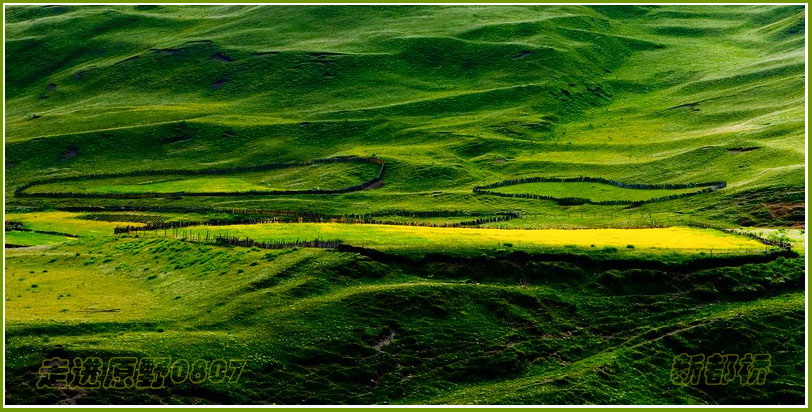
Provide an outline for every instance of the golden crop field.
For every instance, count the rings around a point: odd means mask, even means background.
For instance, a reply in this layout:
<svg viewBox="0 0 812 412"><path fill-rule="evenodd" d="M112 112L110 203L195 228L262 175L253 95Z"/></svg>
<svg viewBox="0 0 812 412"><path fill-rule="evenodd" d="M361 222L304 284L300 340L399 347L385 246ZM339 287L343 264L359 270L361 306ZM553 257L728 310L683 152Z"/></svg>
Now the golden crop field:
<svg viewBox="0 0 812 412"><path fill-rule="evenodd" d="M350 245L381 248L416 247L502 247L506 244L524 248L572 246L583 247L607 247L626 248L631 245L635 248L681 250L714 250L763 249L764 245L752 239L714 230L683 227L633 229L578 229L574 230L554 229L533 230L515 229L447 228L364 224L320 223L299 223L293 224L278 223L274 224L221 226L213 227L199 226L182 229L179 233L204 238L218 236L249 238L259 241L341 240Z"/></svg>

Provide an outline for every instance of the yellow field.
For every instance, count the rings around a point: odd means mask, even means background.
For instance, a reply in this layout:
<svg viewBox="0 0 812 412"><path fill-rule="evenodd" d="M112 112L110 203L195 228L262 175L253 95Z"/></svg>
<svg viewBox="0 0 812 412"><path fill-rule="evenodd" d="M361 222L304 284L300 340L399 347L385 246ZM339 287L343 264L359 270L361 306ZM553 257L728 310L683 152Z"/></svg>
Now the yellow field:
<svg viewBox="0 0 812 412"><path fill-rule="evenodd" d="M410 226L327 223L301 223L289 224L279 223L256 225L200 226L180 229L180 233L193 234L202 238L223 235L251 238L258 241L328 240L340 240L349 245L382 248L424 248L437 250L461 248L478 248L503 247L508 244L518 248L542 248L571 246L591 248L614 247L620 249L652 249L694 251L707 251L764 250L764 245L750 238L715 230L684 227L634 229L579 229L575 230L553 229L531 230L517 229L463 228L439 228ZM115 226L140 224L96 221L80 219L81 213L59 212L37 212L20 214L9 214L5 219L23 222L27 228L44 231L54 231L83 236L112 236ZM140 233L148 236L155 235L151 233Z"/></svg>
<svg viewBox="0 0 812 412"><path fill-rule="evenodd" d="M387 248L406 247L450 248L463 247L503 247L506 243L518 247L561 247L565 246L626 248L630 245L635 248L704 251L715 250L764 249L764 245L752 239L715 230L683 227L639 229L586 229L570 230L554 229L534 230L510 229L447 228L383 225L366 225L331 223L239 225L211 227L200 226L183 229L188 233L205 238L207 231L209 236L224 235L250 238L259 241L268 240L287 241L320 239L329 240L341 240L350 245Z"/></svg>

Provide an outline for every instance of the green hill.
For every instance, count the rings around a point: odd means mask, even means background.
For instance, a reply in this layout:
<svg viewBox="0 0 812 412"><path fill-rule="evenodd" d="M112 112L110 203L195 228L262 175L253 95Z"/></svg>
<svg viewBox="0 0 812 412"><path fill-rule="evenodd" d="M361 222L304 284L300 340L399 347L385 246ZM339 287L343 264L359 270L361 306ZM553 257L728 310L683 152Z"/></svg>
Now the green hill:
<svg viewBox="0 0 812 412"><path fill-rule="evenodd" d="M463 198L397 199L398 207L422 209L447 208L464 202L469 209L497 209L469 191L474 185L521 176L595 176L635 183L683 183L725 179L729 189L688 201L658 205L652 210L689 213L699 220L717 220L729 225L797 225L803 221L803 11L797 7L677 8L540 7L358 7L183 8L81 7L11 8L8 12L7 148L9 192L25 181L46 176L162 168L253 165L279 161L302 161L334 155L376 155L391 163L384 188L328 200L334 211L348 211L347 204L364 204L369 211L391 206L392 198L405 193L440 190L460 193ZM505 204L504 209L548 210L548 205L525 201ZM263 202L244 198L244 206L261 206Z"/></svg>
<svg viewBox="0 0 812 412"><path fill-rule="evenodd" d="M419 225L457 224L493 228L607 228L697 226L727 229L743 227L805 229L804 107L805 9L800 6L11 6L6 8L6 217L30 231L7 225L7 244L40 245L6 250L7 398L8 403L637 403L803 403L804 263L793 251L718 256L710 248L693 255L647 250L566 246L536 254L516 249L508 242L459 248L426 242L424 250L399 253L298 247L275 250L187 243L172 234L172 224L216 220L222 231L247 219L321 222L347 219ZM31 376L46 356L157 356L249 359L239 385L177 385L157 391L38 390ZM675 386L668 380L673 357L681 353L718 353L771 353L774 367L764 386ZM560 183L526 190L556 197L658 202L623 204L583 204L476 193L474 187L527 177L593 177L635 185L667 187L650 191ZM374 164L307 166L278 174L255 171L273 164L303 163L340 156L374 157ZM344 189L344 193L251 195L250 189ZM165 223L153 233L112 234L114 226ZM721 189L662 200L658 197L695 191L682 186L724 181ZM237 187L229 196L204 195ZM521 194L523 185L502 187Z"/></svg>

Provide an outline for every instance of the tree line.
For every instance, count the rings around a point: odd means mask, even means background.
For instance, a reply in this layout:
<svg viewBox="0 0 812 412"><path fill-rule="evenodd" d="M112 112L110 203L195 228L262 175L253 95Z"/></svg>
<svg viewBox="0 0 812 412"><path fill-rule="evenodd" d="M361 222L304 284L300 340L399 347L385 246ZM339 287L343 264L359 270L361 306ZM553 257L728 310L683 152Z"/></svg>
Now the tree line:
<svg viewBox="0 0 812 412"><path fill-rule="evenodd" d="M294 241L258 241L248 238L226 237L217 235L213 240L216 245L226 245L246 247L255 247L261 249L285 249L297 247L310 248L335 248L342 244L342 240L318 240L320 239L305 241L298 240Z"/></svg>
<svg viewBox="0 0 812 412"><path fill-rule="evenodd" d="M24 225L22 222L7 220L5 222L5 230L8 231L21 231L24 229Z"/></svg>
<svg viewBox="0 0 812 412"><path fill-rule="evenodd" d="M182 239L193 242L198 242L213 243L217 245L223 246L227 245L245 247L252 247L262 249L285 249L297 247L310 248L335 248L344 243L340 240L324 240L320 239L288 241L277 240L257 241L248 237L242 238L231 236L224 236L219 234L215 236L209 236L208 231L204 237L199 234L195 234L190 231L181 233Z"/></svg>

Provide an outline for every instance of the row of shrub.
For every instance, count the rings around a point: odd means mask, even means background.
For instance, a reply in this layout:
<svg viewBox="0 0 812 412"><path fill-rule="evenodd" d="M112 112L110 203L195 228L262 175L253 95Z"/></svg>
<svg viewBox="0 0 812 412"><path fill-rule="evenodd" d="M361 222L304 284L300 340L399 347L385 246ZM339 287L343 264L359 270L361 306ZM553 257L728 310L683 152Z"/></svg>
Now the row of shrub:
<svg viewBox="0 0 812 412"><path fill-rule="evenodd" d="M420 211L404 209L385 209L379 211L362 214L357 215L361 217L402 216L403 217L428 218L437 217L454 217L469 216L473 217L509 214L518 216L518 212L487 212L456 210L424 210Z"/></svg>
<svg viewBox="0 0 812 412"><path fill-rule="evenodd" d="M117 222L127 222L149 224L155 224L166 221L167 217L160 215L127 214L103 213L89 213L78 217L81 219L94 221Z"/></svg>
<svg viewBox="0 0 812 412"><path fill-rule="evenodd" d="M332 249L336 248L343 243L341 240L323 240L319 239L309 240L297 240L290 242L278 240L257 241L250 238L241 238L217 235L219 236L210 237L190 236L185 238L185 240L196 242L202 242L213 243L220 246L230 246L253 247L260 249L287 249L297 247Z"/></svg>
<svg viewBox="0 0 812 412"><path fill-rule="evenodd" d="M107 221L150 223L160 223L156 222L129 220L117 220L113 212L146 212L169 213L227 213L235 216L230 220L221 219L222 224L246 224L270 222L303 222L312 223L341 222L358 223L385 222L377 217L396 216L418 218L455 217L472 217L477 218L469 221L456 223L462 226L510 220L522 217L521 213L517 211L488 212L457 210L429 210L419 211L403 209L389 209L366 213L353 213L337 215L330 215L307 211L295 210L234 208L167 206L135 205L116 205L100 206L89 205L85 206L67 206L57 207L56 210L68 212L88 212L105 216ZM391 224L410 225L415 225L422 222L391 222ZM253 218L245 218L245 216L259 216L272 217L272 220ZM207 221L196 221L189 225L206 225ZM139 226L143 230L154 230L155 226L145 229ZM89 215L81 218L89 218Z"/></svg>
<svg viewBox="0 0 812 412"><path fill-rule="evenodd" d="M375 157L339 156L322 159L317 159L307 162L281 163L275 163L253 166L226 168L217 168L196 170L180 169L169 169L139 170L127 172L53 177L29 182L15 189L14 194L18 197L80 198L98 198L131 199L156 198L192 196L240 196L273 195L328 194L336 194L347 193L362 190L382 181L386 168L385 162L381 159ZM58 192L25 192L30 188L38 185L96 179L161 175L216 175L294 167L301 167L324 163L346 163L349 162L363 162L381 165L376 177L355 185L338 189L273 190L230 191L210 192L174 192L112 193Z"/></svg>
<svg viewBox="0 0 812 412"><path fill-rule="evenodd" d="M506 180L472 188L474 193L506 197L525 198L555 201L563 205L595 204L600 205L636 205L676 199L714 191L726 187L726 181L719 181L700 183L670 184L632 184L595 177L582 176L569 178L547 177L530 177ZM526 193L508 193L493 191L488 189L527 183L537 183L540 182L590 182L606 184L622 188L650 190L657 189L679 189L704 188L697 191L670 195L639 201L621 200L594 201L586 198L572 197L561 198L552 196Z"/></svg>
<svg viewBox="0 0 812 412"><path fill-rule="evenodd" d="M264 249L285 249L297 247L308 248L336 248L343 243L341 240L320 240L322 239L308 240L284 241L277 240L257 241L253 239L245 237L245 238L232 237L220 235L209 237L208 234L204 237L190 233L184 233L181 235L183 240L198 242L211 243L222 246L226 245Z"/></svg>
<svg viewBox="0 0 812 412"><path fill-rule="evenodd" d="M24 225L22 222L7 220L5 222L5 230L8 231L19 231L24 229Z"/></svg>
<svg viewBox="0 0 812 412"><path fill-rule="evenodd" d="M413 221L409 222L404 222L387 220L373 219L367 219L354 221L340 222L343 223L352 223L369 224L390 225L413 226L452 228L477 226L488 223L502 222L514 219L520 217L518 214L504 214L486 217L479 217L475 219L457 222L442 222L438 223Z"/></svg>
<svg viewBox="0 0 812 412"><path fill-rule="evenodd" d="M284 241L258 241L248 238L242 238L217 236L213 241L219 245L228 245L246 247L253 247L261 249L284 249L297 247L310 248L335 248L342 244L342 240L319 240L301 241L299 240L290 242Z"/></svg>
<svg viewBox="0 0 812 412"><path fill-rule="evenodd" d="M188 220L178 221L160 222L138 226L132 225L120 226L114 227L114 234L128 233L133 232L145 231L174 230L181 228L195 226L220 226L242 224L260 224L277 223L281 221L276 218L255 219L213 219L205 221L198 221Z"/></svg>

